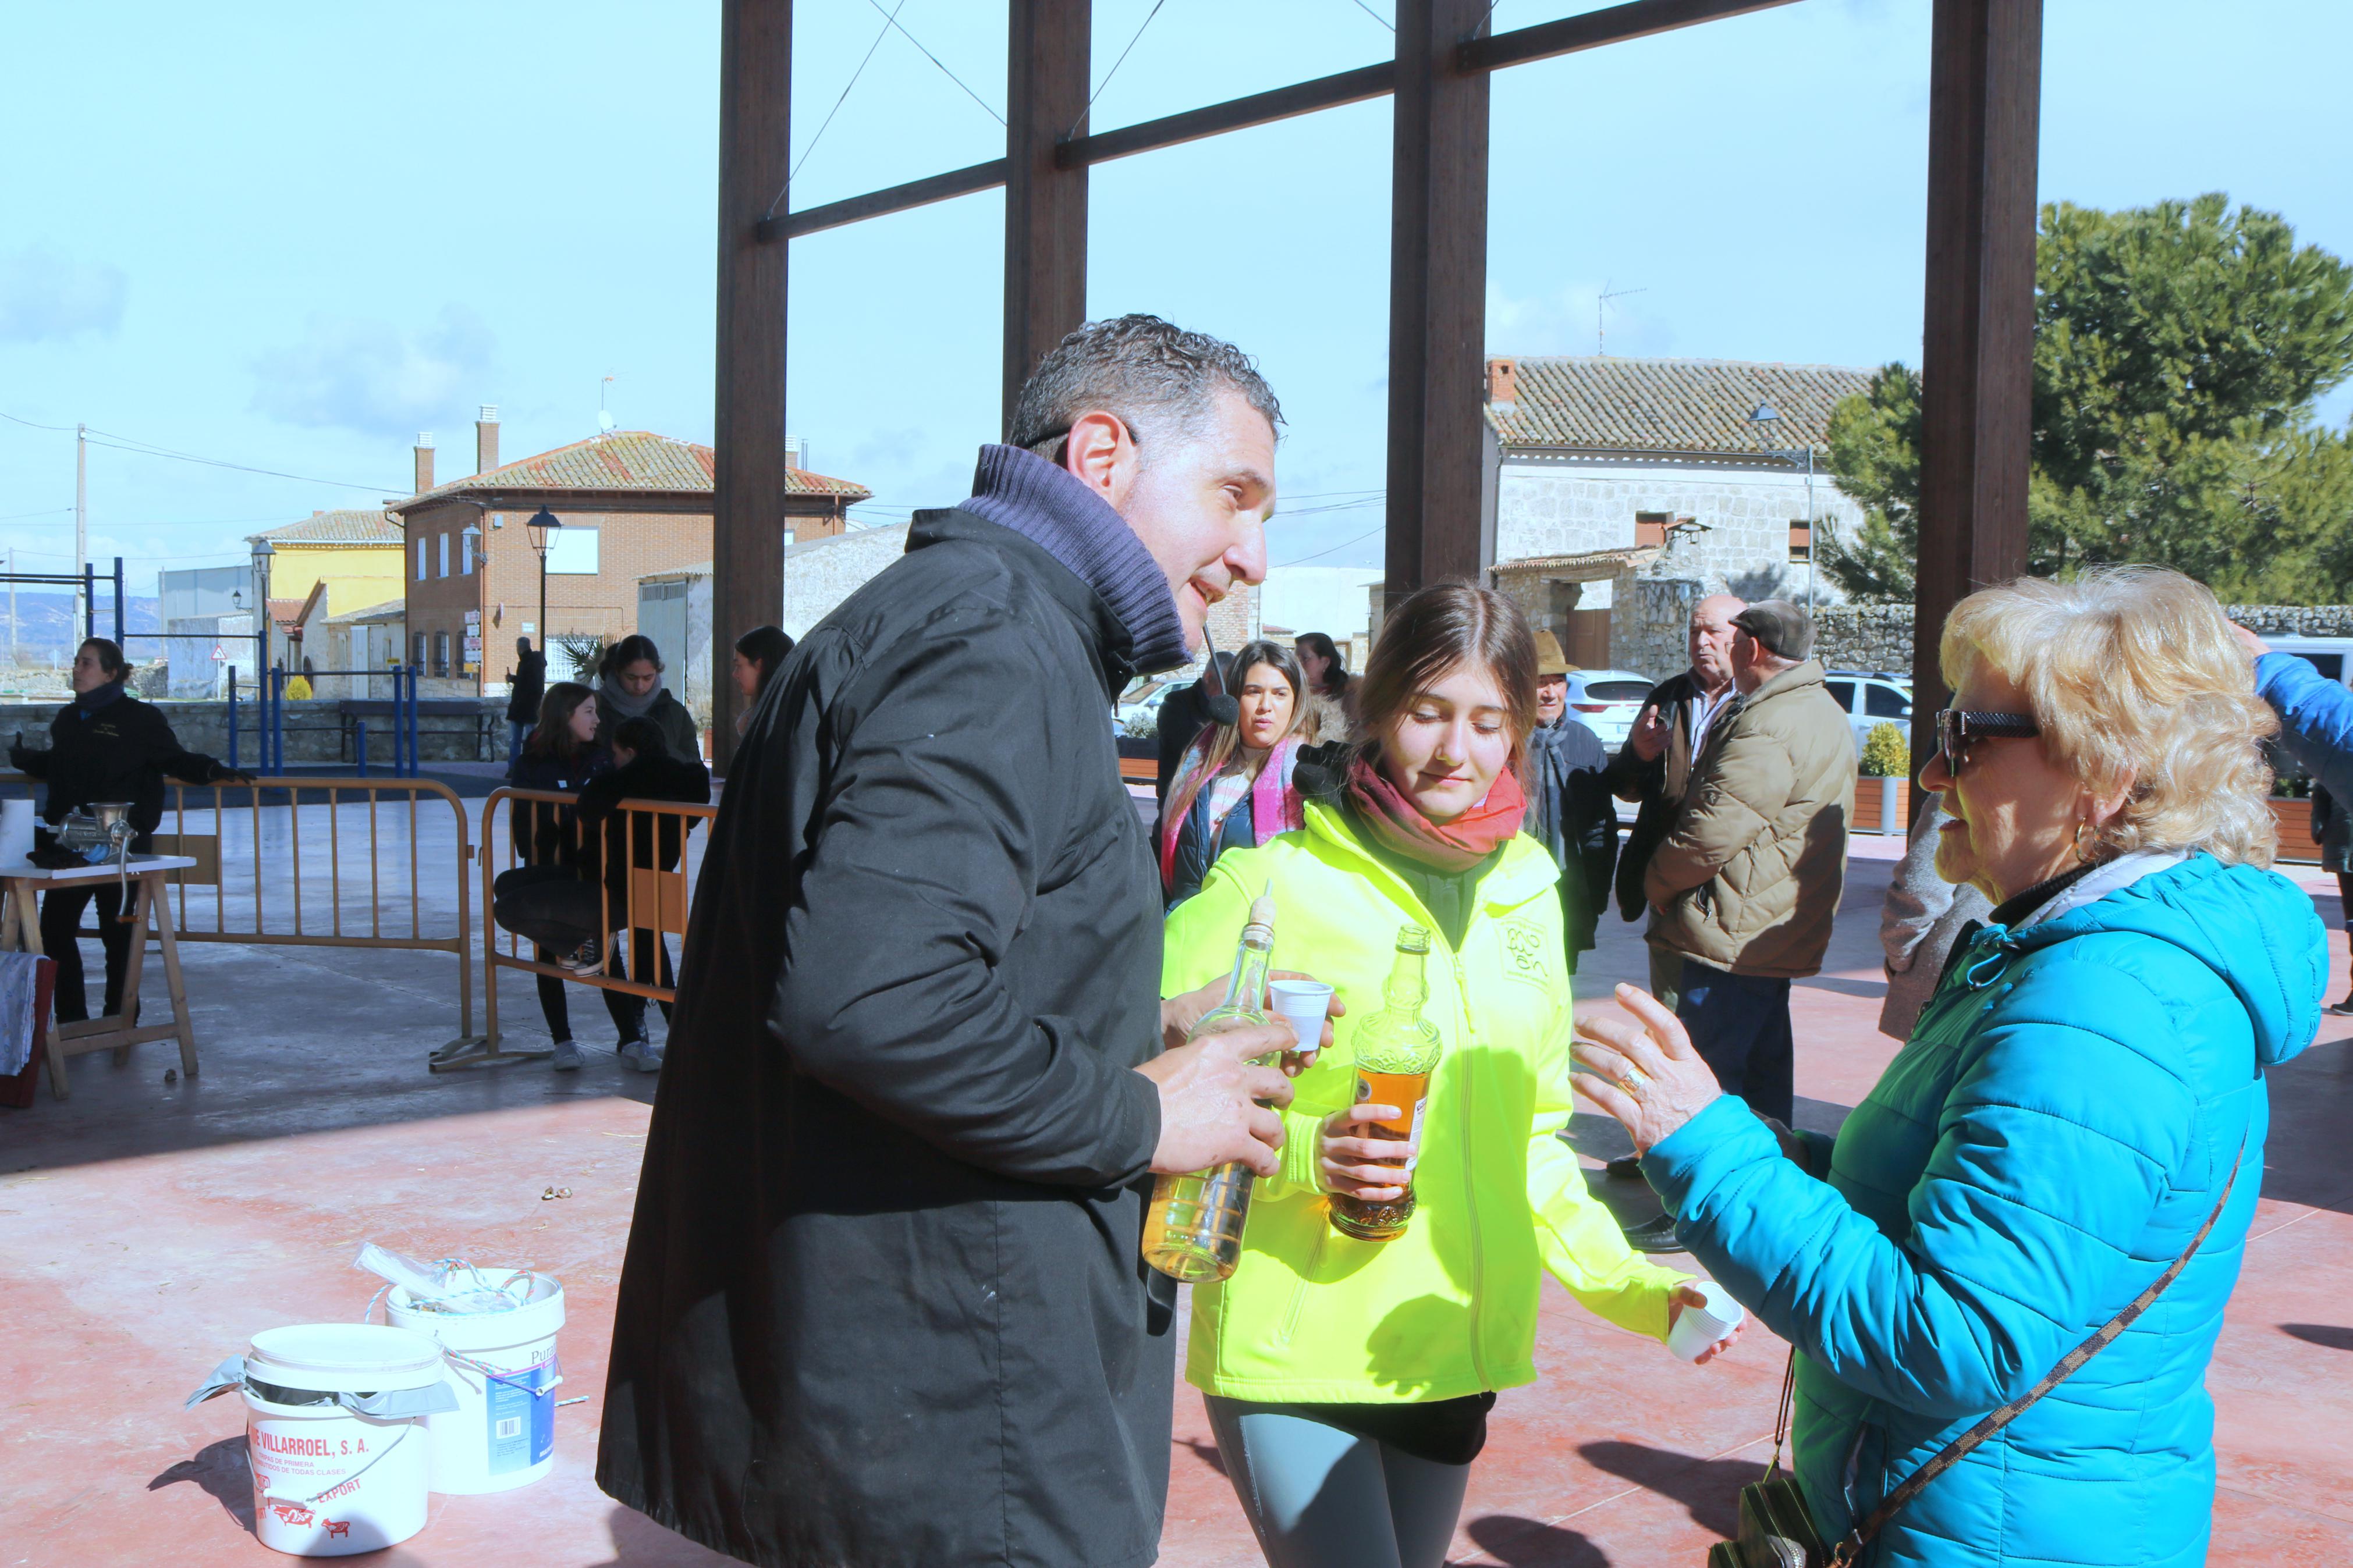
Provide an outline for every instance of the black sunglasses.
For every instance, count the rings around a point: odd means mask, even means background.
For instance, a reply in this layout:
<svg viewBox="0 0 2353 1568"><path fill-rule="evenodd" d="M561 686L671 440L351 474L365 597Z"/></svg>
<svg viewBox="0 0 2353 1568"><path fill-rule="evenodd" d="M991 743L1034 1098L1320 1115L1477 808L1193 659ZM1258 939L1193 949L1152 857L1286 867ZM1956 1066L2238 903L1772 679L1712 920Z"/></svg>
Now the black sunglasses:
<svg viewBox="0 0 2353 1568"><path fill-rule="evenodd" d="M1957 775L1966 767L1970 745L1978 739L2032 738L2040 735L2039 724L2029 715L1947 709L1938 710L1933 717L1940 751L1950 771Z"/></svg>

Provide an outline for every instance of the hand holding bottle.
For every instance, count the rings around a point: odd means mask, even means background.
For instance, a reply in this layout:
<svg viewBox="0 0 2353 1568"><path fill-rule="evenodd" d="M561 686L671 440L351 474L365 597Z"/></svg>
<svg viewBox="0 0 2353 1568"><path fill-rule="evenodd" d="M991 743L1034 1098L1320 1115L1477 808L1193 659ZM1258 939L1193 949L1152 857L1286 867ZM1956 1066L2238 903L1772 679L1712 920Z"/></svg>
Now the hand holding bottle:
<svg viewBox="0 0 2353 1568"><path fill-rule="evenodd" d="M1368 1102L1356 1104L1325 1118L1319 1134L1317 1171L1324 1190L1375 1204L1393 1203L1403 1196L1407 1189L1400 1178L1419 1151L1418 1138L1378 1137L1369 1134L1369 1124L1398 1121L1402 1114L1398 1107Z"/></svg>
<svg viewBox="0 0 2353 1568"><path fill-rule="evenodd" d="M1187 993L1162 999L1160 1009L1165 1049L1177 1049L1188 1039L1198 1022L1224 998L1229 982L1219 978ZM1348 1008L1335 994L1331 1000L1319 1040L1303 1051L1286 1047L1282 1069L1293 1076L1311 1063L1314 1053L1334 1045L1334 1020L1345 1016ZM1269 981L1312 980L1314 976L1295 971L1275 970L1268 974Z"/></svg>
<svg viewBox="0 0 2353 1568"><path fill-rule="evenodd" d="M1237 1161L1260 1175L1276 1173L1283 1133L1277 1109L1292 1101L1291 1080L1277 1068L1257 1066L1252 1059L1288 1049L1294 1039L1287 1024L1254 1025L1212 1033L1171 1050L1134 1070L1155 1082L1160 1095L1161 1130L1151 1169L1162 1174L1191 1173Z"/></svg>

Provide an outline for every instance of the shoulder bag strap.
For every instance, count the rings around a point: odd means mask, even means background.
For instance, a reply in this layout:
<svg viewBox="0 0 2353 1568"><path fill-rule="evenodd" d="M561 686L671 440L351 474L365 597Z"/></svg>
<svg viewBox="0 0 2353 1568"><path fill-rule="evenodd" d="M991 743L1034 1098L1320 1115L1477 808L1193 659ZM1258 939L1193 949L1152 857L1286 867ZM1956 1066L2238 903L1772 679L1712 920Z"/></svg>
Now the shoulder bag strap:
<svg viewBox="0 0 2353 1568"><path fill-rule="evenodd" d="M2229 1200L2244 1155L2244 1138L2215 1206L2180 1256L2138 1296L2063 1359L2030 1390L1988 1415L1917 1469L1837 1545L1831 1556L1831 1568L1852 1568L1867 1544L1923 1489L2073 1373L2127 1329L2178 1279L2218 1222Z"/></svg>

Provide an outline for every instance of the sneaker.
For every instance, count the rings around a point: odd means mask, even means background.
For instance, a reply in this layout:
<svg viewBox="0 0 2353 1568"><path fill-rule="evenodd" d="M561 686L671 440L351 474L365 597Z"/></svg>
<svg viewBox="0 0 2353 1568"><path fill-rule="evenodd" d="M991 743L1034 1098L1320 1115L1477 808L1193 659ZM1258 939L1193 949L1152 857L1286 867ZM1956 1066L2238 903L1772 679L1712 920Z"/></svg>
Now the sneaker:
<svg viewBox="0 0 2353 1568"><path fill-rule="evenodd" d="M622 1042L617 1048L620 1058L628 1066L638 1072L654 1073L660 1069L663 1060L663 1051L643 1037Z"/></svg>
<svg viewBox="0 0 2353 1568"><path fill-rule="evenodd" d="M604 966L604 952L598 938L591 937L570 953L558 959L559 966L574 973L586 974L598 973Z"/></svg>
<svg viewBox="0 0 2353 1568"><path fill-rule="evenodd" d="M1605 1173L1610 1177L1641 1179L1641 1157L1636 1154L1609 1159L1604 1166Z"/></svg>
<svg viewBox="0 0 2353 1568"><path fill-rule="evenodd" d="M1672 1215L1662 1213L1650 1221L1627 1228L1624 1234L1627 1244L1636 1251L1647 1254L1681 1253L1688 1250L1678 1236L1676 1223Z"/></svg>
<svg viewBox="0 0 2353 1568"><path fill-rule="evenodd" d="M577 1044L568 1038L554 1043L551 1065L552 1069L557 1071L575 1071L585 1066L585 1055Z"/></svg>
<svg viewBox="0 0 2353 1568"><path fill-rule="evenodd" d="M2342 1016L2353 1016L2353 993L2349 993L2346 998L2329 1006L2327 1010L2333 1014Z"/></svg>

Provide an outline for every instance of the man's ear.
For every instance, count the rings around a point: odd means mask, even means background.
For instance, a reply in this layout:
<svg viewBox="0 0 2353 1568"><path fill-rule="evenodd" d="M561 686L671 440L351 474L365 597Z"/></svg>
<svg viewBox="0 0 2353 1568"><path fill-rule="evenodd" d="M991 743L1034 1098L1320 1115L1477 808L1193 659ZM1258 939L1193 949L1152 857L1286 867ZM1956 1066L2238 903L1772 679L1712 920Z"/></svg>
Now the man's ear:
<svg viewBox="0 0 2353 1568"><path fill-rule="evenodd" d="M1091 411L1073 421L1065 441L1062 466L1116 509L1123 504L1132 488L1140 459L1132 436L1124 421L1106 411Z"/></svg>

